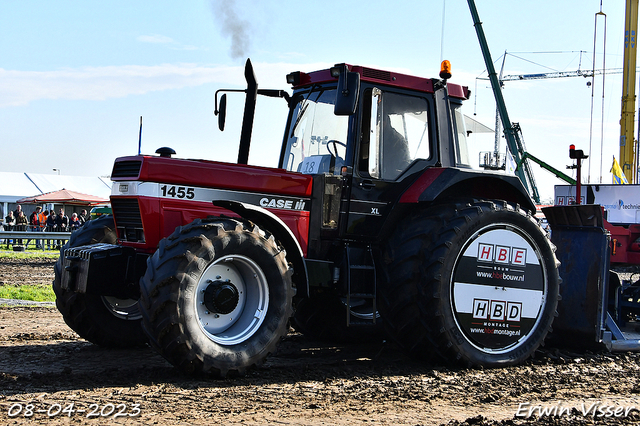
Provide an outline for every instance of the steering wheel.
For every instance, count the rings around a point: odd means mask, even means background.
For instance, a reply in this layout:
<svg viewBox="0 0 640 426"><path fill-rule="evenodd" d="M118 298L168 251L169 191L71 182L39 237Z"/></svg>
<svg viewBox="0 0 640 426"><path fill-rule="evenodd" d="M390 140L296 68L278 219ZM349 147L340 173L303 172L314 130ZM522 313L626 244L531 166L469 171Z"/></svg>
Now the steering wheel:
<svg viewBox="0 0 640 426"><path fill-rule="evenodd" d="M347 146L346 144L340 141L336 140L329 140L327 143L327 150L332 157L338 158L337 146L339 145L344 147L346 151ZM334 151L333 153L329 145L333 145L333 149Z"/></svg>

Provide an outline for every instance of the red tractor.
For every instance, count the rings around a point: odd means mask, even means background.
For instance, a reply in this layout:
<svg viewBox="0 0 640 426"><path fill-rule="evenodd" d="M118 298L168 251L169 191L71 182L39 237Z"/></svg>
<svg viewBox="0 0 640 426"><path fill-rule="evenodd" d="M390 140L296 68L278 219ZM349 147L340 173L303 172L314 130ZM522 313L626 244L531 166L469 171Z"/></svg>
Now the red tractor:
<svg viewBox="0 0 640 426"><path fill-rule="evenodd" d="M258 89L251 65L247 60L245 110L237 164L175 158L172 148L160 148L156 156L144 155L117 158L112 173L111 215L100 217L73 234L56 265L54 286L58 307L70 327L87 340L105 346L131 346L149 343L174 365L188 373L237 374L262 363L288 331L289 325L316 338L373 339L381 326L412 355L488 367L518 364L530 356L546 337L556 313L560 281L554 249L533 214L536 208L517 177L471 169L466 146L467 133L460 107L469 96L468 88L448 82L449 71L444 69L437 80L344 64L312 73L295 72L286 76L294 92ZM260 95L282 98L290 107L277 169L247 165L256 98ZM215 95L220 128L224 129L226 95Z"/></svg>

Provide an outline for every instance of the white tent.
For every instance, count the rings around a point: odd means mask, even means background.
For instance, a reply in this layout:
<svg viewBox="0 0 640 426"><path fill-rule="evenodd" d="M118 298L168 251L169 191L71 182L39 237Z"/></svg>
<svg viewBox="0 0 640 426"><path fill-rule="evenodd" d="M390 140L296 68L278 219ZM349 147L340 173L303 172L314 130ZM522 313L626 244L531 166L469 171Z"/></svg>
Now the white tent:
<svg viewBox="0 0 640 426"><path fill-rule="evenodd" d="M35 195L31 193L38 190L24 173L18 173L0 172L0 203L15 203L15 201L29 195Z"/></svg>

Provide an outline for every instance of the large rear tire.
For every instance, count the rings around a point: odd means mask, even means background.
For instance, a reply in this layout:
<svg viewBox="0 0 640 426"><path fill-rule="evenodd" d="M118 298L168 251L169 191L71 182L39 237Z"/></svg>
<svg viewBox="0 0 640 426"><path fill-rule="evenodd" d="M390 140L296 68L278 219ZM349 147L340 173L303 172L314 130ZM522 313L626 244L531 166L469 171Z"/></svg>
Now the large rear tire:
<svg viewBox="0 0 640 426"><path fill-rule="evenodd" d="M292 314L292 301L294 290L284 251L278 246L272 236L255 225L229 218L212 218L193 222L187 226L178 228L172 235L160 242L158 250L149 260L147 271L141 281L143 324L153 346L172 364L188 374L209 373L221 377L244 374L247 368L261 365L269 354L275 351L278 343L288 330L288 321Z"/></svg>
<svg viewBox="0 0 640 426"><path fill-rule="evenodd" d="M117 240L113 216L108 215L86 222L82 228L72 234L67 244L62 247L60 256L54 267L55 271L55 278L53 284L53 289L56 296L56 305L68 326L72 329L81 337L95 344L106 347L118 347L122 348L146 345L147 340L141 326L141 317L137 300L125 299L80 293L65 290L61 286L61 279L64 260L63 252L66 248L101 243L115 244Z"/></svg>
<svg viewBox="0 0 640 426"><path fill-rule="evenodd" d="M384 249L385 283L382 287L381 311L390 332L403 347L419 358L428 359L435 354L448 361L454 360L466 365L492 367L518 364L528 358L544 340L556 315L559 287L558 262L548 238L535 219L518 207L504 202L479 201L439 207L415 214L401 224Z"/></svg>

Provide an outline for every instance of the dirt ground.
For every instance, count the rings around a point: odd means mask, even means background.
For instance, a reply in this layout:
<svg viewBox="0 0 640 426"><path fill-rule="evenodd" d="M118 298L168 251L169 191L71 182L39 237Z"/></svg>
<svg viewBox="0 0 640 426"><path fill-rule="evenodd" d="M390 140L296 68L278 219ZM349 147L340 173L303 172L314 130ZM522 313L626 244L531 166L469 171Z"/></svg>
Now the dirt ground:
<svg viewBox="0 0 640 426"><path fill-rule="evenodd" d="M245 377L225 380L185 377L149 348L130 350L106 350L84 341L68 328L55 308L48 306L2 306L0 310L0 424L164 424L187 425L197 424L372 425L548 425L639 424L640 418L640 354L575 351L546 347L523 366L490 370L449 368L443 365L424 365L408 359L389 342L380 341L364 346L338 346L311 341L292 331L262 369L250 371ZM12 261L0 259L0 281L9 284L52 280L52 262L48 260Z"/></svg>

